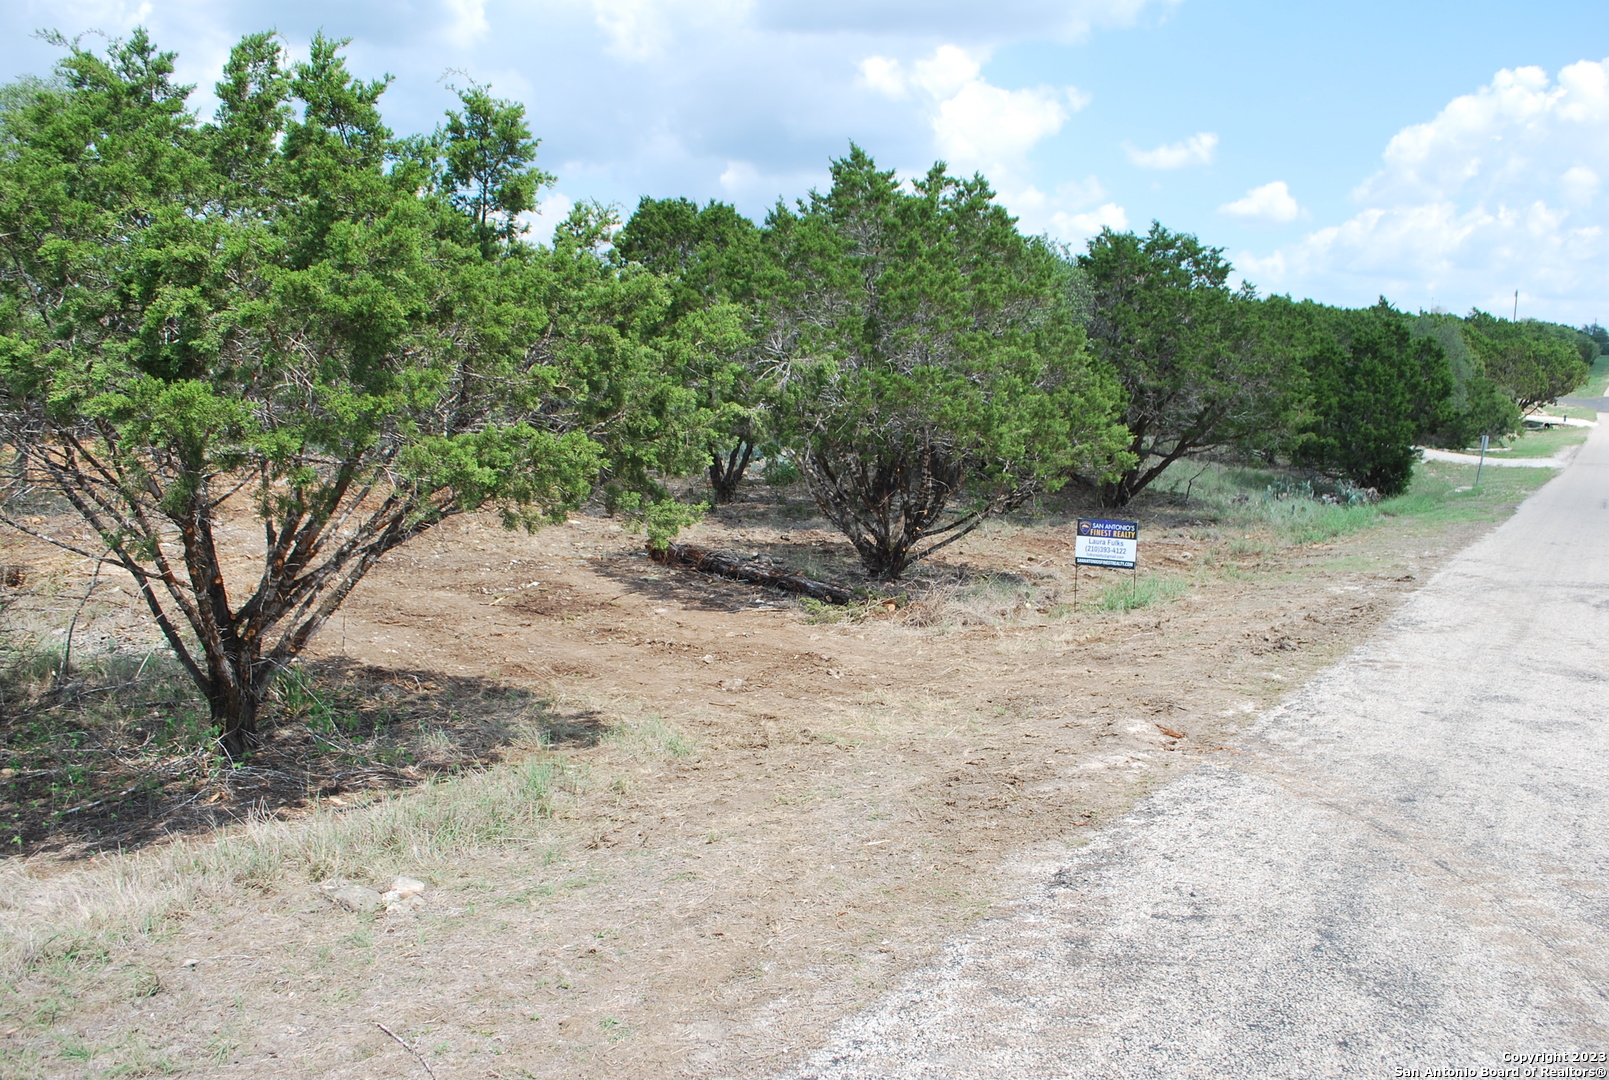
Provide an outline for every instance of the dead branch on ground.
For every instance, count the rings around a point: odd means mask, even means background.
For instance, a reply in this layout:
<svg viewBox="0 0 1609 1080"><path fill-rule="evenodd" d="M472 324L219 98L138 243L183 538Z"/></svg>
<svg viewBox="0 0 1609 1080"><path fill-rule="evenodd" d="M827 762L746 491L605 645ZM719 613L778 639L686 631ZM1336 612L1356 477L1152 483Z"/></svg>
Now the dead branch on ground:
<svg viewBox="0 0 1609 1080"><path fill-rule="evenodd" d="M649 547L649 556L665 566L688 566L700 571L752 584L767 586L807 596L826 603L847 604L853 599L853 592L845 586L814 580L762 560L743 558L731 552L713 551L690 544L669 543L659 550Z"/></svg>

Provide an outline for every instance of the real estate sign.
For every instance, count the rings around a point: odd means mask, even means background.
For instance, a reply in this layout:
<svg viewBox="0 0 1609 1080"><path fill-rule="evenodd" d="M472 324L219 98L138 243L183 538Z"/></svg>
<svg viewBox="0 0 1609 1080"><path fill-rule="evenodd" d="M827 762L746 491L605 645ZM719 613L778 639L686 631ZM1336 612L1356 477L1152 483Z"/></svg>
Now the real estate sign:
<svg viewBox="0 0 1609 1080"><path fill-rule="evenodd" d="M1137 563L1137 522L1099 519L1080 519L1077 523L1075 542L1075 564L1134 569Z"/></svg>

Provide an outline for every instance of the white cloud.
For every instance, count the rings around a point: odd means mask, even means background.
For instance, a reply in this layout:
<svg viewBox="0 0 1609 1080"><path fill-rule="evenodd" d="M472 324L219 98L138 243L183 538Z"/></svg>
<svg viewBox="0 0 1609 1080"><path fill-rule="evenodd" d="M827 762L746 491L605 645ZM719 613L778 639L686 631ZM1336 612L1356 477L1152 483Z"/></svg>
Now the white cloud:
<svg viewBox="0 0 1609 1080"><path fill-rule="evenodd" d="M1084 239L1099 233L1104 227L1118 231L1126 230L1130 221L1124 207L1112 202L1107 202L1092 210L1081 213L1056 212L1051 219L1052 232L1064 239L1074 241Z"/></svg>
<svg viewBox="0 0 1609 1080"><path fill-rule="evenodd" d="M489 28L485 13L485 0L444 0L444 5L453 21L448 31L449 36L459 47L468 47L485 35Z"/></svg>
<svg viewBox="0 0 1609 1080"><path fill-rule="evenodd" d="M731 161L719 177L719 184L728 191L740 190L751 186L758 177L758 172L752 163L744 161Z"/></svg>
<svg viewBox="0 0 1609 1080"><path fill-rule="evenodd" d="M936 48L931 55L907 64L883 55L867 56L859 65L862 84L887 98L898 100L915 96L931 130L935 151L955 173L982 172L999 194L1000 202L1021 218L1024 228L1034 232L1049 227L1060 233L1068 231L1063 225L1106 193L1092 176L1088 182L1093 192L1063 183L1051 197L1030 182L1028 156L1036 145L1059 132L1071 115L1090 104L1090 95L1073 86L1008 89L991 83L981 72L988 55L947 43Z"/></svg>
<svg viewBox="0 0 1609 1080"><path fill-rule="evenodd" d="M1273 223L1287 223L1296 219L1303 211L1289 191L1287 184L1283 181L1276 181L1249 190L1241 199L1224 204L1219 207L1220 212L1246 220Z"/></svg>
<svg viewBox="0 0 1609 1080"><path fill-rule="evenodd" d="M654 0L591 0L594 19L608 40L607 51L621 59L639 61L647 59L661 52L669 35L669 27L663 12L664 5Z"/></svg>
<svg viewBox="0 0 1609 1080"><path fill-rule="evenodd" d="M1574 165L1561 176L1560 187L1565 201L1575 206L1585 206L1591 203L1600 186L1600 178L1594 170L1584 165Z"/></svg>
<svg viewBox="0 0 1609 1080"><path fill-rule="evenodd" d="M988 57L948 44L937 47L932 55L907 65L881 55L866 57L859 66L864 84L889 98L903 98L913 89L921 91L938 153L958 170L981 170L998 184L1012 185L1012 178L1022 171L1027 153L1041 140L1058 132L1072 113L1088 105L1090 97L1075 87L1038 87L1009 90L990 83L982 75L982 62Z"/></svg>
<svg viewBox="0 0 1609 1080"><path fill-rule="evenodd" d="M981 69L980 60L958 46L948 44L939 46L932 57L914 62L912 81L934 97L941 99L950 97L978 80Z"/></svg>
<svg viewBox="0 0 1609 1080"><path fill-rule="evenodd" d="M90 27L119 36L147 22L154 9L151 2L133 4L123 0L66 0L66 3L50 4L51 14L59 20L64 31L68 27Z"/></svg>
<svg viewBox="0 0 1609 1080"><path fill-rule="evenodd" d="M749 0L588 0L595 24L605 34L607 53L628 62L644 62L665 55L681 29L710 37L712 31L723 38L734 27L746 21L751 7Z"/></svg>
<svg viewBox="0 0 1609 1080"><path fill-rule="evenodd" d="M532 215L522 215L521 221L529 228L531 238L544 242L549 242L557 228L566 220L576 204L575 200L558 191L553 191L540 201Z"/></svg>
<svg viewBox="0 0 1609 1080"><path fill-rule="evenodd" d="M1219 138L1215 133L1205 132L1196 134L1181 142L1160 146L1152 150L1142 150L1126 145L1125 150L1130 161L1139 167L1151 169L1171 170L1197 164L1210 164L1214 158Z"/></svg>
<svg viewBox="0 0 1609 1080"><path fill-rule="evenodd" d="M1056 193L1058 201L1075 206L1093 205L1107 198L1108 192L1096 176L1092 175L1081 181L1067 181L1057 186Z"/></svg>
<svg viewBox="0 0 1609 1080"><path fill-rule="evenodd" d="M204 116L215 107L207 93L229 48L244 33L276 24L298 57L319 26L353 39L348 60L361 77L400 73L384 104L387 121L400 133L430 130L454 102L438 78L443 69L461 71L526 104L543 166L558 173L569 196L632 207L642 194L727 199L757 218L780 196L792 198L825 181L824 167L854 139L888 165L918 173L942 155L957 173L983 171L1030 232L1086 214L1112 200L1100 186L1062 185L1035 160L1050 140L1063 138L1089 96L1069 86L1024 84L1013 46L1154 20L1172 10L1175 0L998 0L982 8L972 0L657 0L430 0L399 6L366 1L342 6L335 26L328 5L272 4L265 0L17 0L0 4L0 57L11 71L48 71L56 52L28 36L36 25L58 25L70 35L96 25L116 34L144 22L162 47L178 49L181 79L197 84L196 104ZM552 201L532 218L534 235L545 235L568 204Z"/></svg>
<svg viewBox="0 0 1609 1080"><path fill-rule="evenodd" d="M892 98L899 98L904 96L907 90L905 79L899 61L883 56L873 55L862 60L859 66L863 81L874 90Z"/></svg>
<svg viewBox="0 0 1609 1080"><path fill-rule="evenodd" d="M1407 307L1427 305L1432 297L1452 307L1501 306L1501 298L1520 288L1522 312L1574 322L1593 318L1602 303L1602 264L1609 251L1609 210L1598 196L1602 176L1609 171L1609 61L1569 64L1553 80L1539 67L1504 70L1476 92L1455 98L1432 120L1403 129L1386 145L1381 168L1353 192L1362 207L1350 220L1316 230L1300 242L1266 257L1243 256L1236 261L1278 287L1324 288L1359 299L1383 292Z"/></svg>
<svg viewBox="0 0 1609 1080"><path fill-rule="evenodd" d="M1063 95L1047 89L1006 90L976 79L962 86L953 97L940 103L933 124L937 145L946 159L983 168L987 173L1010 173L1033 146L1046 137L1057 133L1070 114L1070 101Z"/></svg>

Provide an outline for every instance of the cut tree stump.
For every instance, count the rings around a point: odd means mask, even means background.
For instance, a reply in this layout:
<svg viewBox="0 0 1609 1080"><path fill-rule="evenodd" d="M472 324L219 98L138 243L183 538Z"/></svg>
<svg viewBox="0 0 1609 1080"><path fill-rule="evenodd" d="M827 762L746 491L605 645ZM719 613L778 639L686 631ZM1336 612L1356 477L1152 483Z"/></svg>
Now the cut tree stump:
<svg viewBox="0 0 1609 1080"><path fill-rule="evenodd" d="M852 591L842 586L814 580L760 560L742 558L734 553L704 549L691 544L669 543L662 549L656 550L650 546L648 552L653 560L667 566L686 566L697 570L748 583L772 587L799 594L832 604L846 604L854 598Z"/></svg>

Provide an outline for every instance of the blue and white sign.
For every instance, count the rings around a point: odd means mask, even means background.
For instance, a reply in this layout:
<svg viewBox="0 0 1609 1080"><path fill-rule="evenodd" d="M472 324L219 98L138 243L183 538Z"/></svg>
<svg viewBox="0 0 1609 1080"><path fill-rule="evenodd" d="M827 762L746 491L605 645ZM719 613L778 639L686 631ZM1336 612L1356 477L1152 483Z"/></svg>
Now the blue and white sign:
<svg viewBox="0 0 1609 1080"><path fill-rule="evenodd" d="M1075 542L1075 564L1134 569L1137 563L1137 522L1099 519L1080 519L1077 523Z"/></svg>

